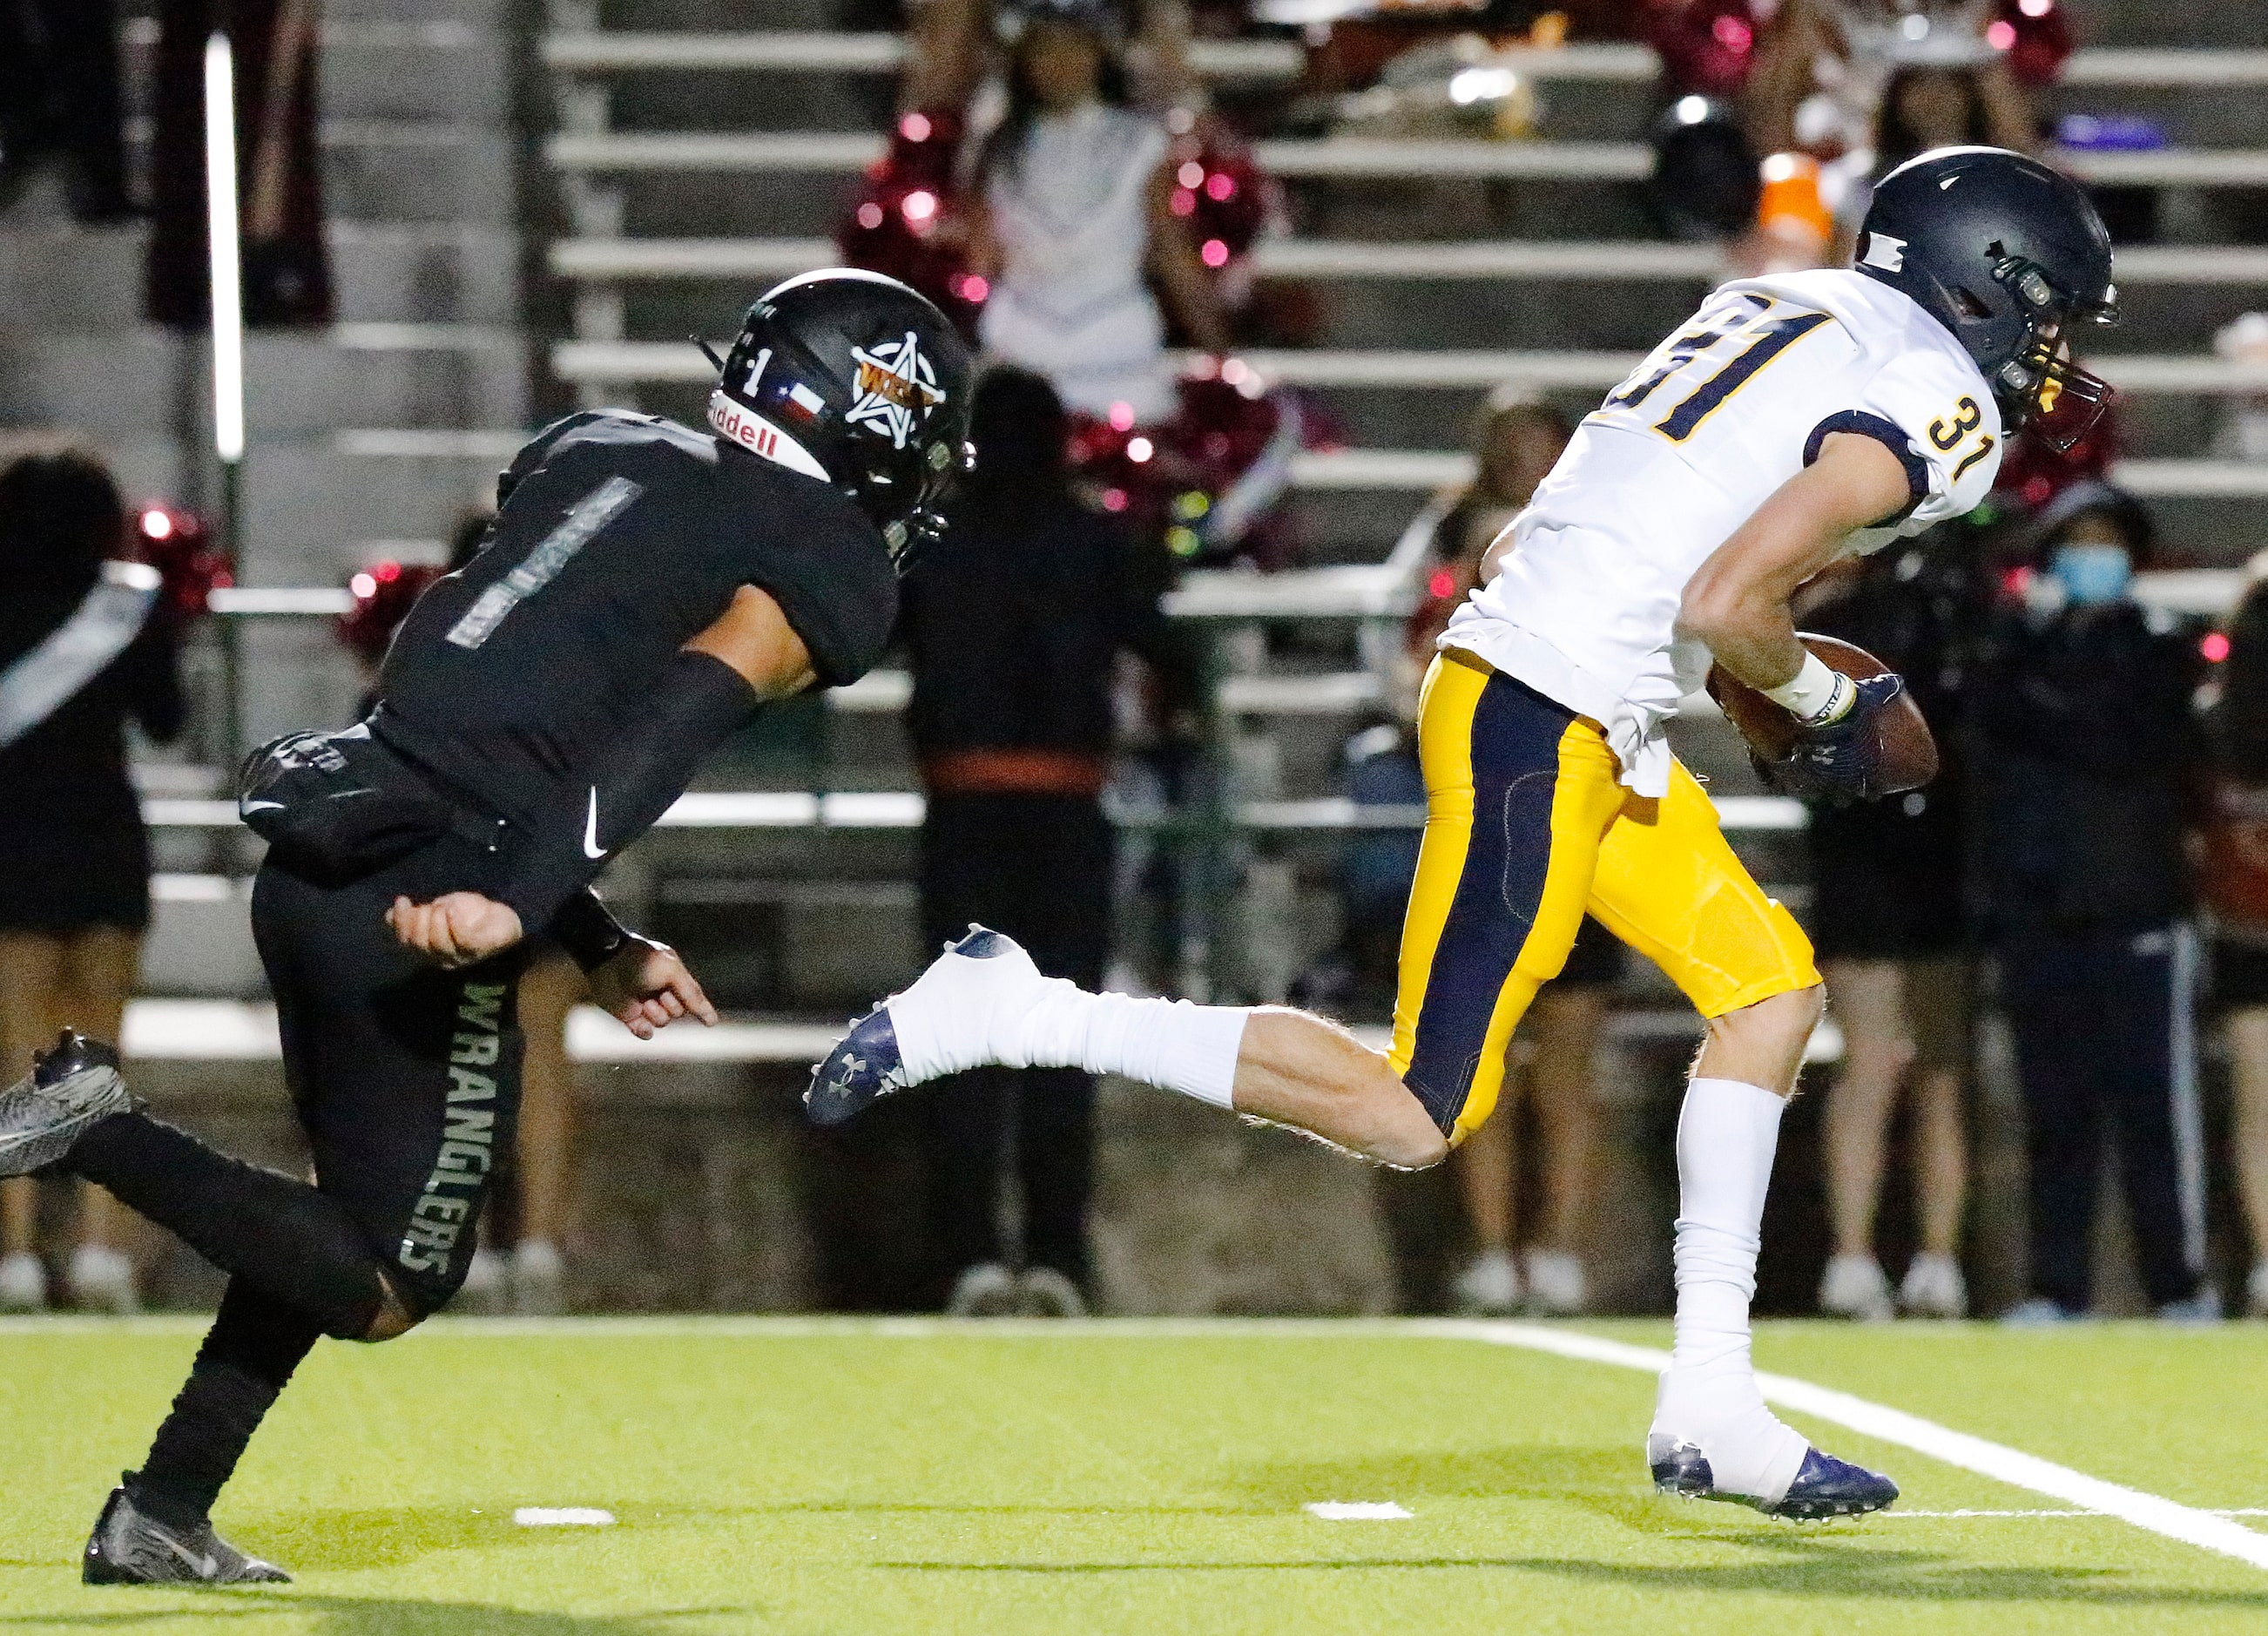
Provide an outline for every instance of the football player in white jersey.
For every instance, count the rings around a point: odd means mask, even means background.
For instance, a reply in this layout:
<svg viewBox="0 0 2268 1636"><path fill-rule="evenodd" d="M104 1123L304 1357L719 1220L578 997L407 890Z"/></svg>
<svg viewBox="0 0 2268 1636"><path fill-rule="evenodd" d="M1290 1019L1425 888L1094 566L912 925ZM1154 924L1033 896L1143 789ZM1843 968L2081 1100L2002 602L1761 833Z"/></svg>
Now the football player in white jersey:
<svg viewBox="0 0 2268 1636"><path fill-rule="evenodd" d="M859 1023L816 1072L806 1102L814 1119L834 1124L890 1091L982 1064L1075 1067L1129 1076L1311 1134L1395 1168L1432 1165L1491 1112L1513 1027L1540 984L1557 974L1587 910L1675 979L1707 1023L1679 1123L1675 1348L1660 1381L1646 1452L1658 1486L1801 1520L1880 1509L1897 1494L1889 1479L1822 1454L1767 1410L1752 1375L1749 1323L1761 1220L1781 1114L1823 1000L1808 941L1786 910L1763 893L1724 840L1709 798L1668 750L1663 725L1714 662L1789 709L1802 725L1766 777L1786 792L1845 800L1881 794L1869 724L1903 684L1837 677L1797 641L1789 597L1829 563L1967 512L1988 492L2008 433L2024 424L2067 446L2098 413L2108 389L2067 361L2072 327L2115 317L2109 235L2079 188L2039 163L2005 150L1954 147L1924 154L1883 179L1861 230L1855 268L1743 280L1721 287L1584 422L1552 474L1491 551L1482 583L1447 628L1422 696L1419 733L1429 814L1403 933L1394 1039L1382 1055L1312 1013L1091 994L1040 975L1012 940L979 927Z"/></svg>

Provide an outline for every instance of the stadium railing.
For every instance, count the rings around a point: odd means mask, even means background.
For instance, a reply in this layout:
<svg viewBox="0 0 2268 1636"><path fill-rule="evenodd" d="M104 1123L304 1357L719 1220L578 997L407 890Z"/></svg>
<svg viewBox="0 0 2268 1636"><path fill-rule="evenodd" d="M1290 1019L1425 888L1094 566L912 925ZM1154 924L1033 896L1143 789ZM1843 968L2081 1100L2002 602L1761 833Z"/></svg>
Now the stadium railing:
<svg viewBox="0 0 2268 1636"><path fill-rule="evenodd" d="M1255 349L1236 355L1270 381L1299 386L1479 390L1513 380L1542 387L1607 388L1622 380L1646 356L1638 351L1573 350ZM2268 365L2202 355L2089 353L2086 362L2123 393L2135 394L2246 395L2268 392ZM716 367L685 342L570 341L553 343L550 360L555 374L567 381L700 384L712 380ZM1184 368L1197 363L1197 354L1176 359Z"/></svg>
<svg viewBox="0 0 2268 1636"><path fill-rule="evenodd" d="M1473 280L1550 279L1712 283L1730 275L1723 250L1717 245L1654 241L1461 240L1342 241L1285 238L1262 240L1253 250L1256 270L1264 276L1351 281L1377 279ZM837 251L826 239L576 239L554 241L547 254L553 275L578 283L786 277L834 263ZM2268 284L2268 247L2238 245L2202 247L2131 247L2117 252L2121 285Z"/></svg>
<svg viewBox="0 0 2268 1636"><path fill-rule="evenodd" d="M895 34L782 31L741 33L587 31L551 33L540 42L541 61L551 71L568 75L649 71L770 71L888 74L902 67L908 48L902 37ZM2268 50L2089 48L2078 50L2065 65L2060 82L2067 85L2213 89L2268 85ZM1660 73L1659 59L1644 45L1598 42L1499 54L1499 60L1536 79L1646 83ZM1190 63L1201 75L1218 79L1291 79L1301 71L1305 55L1295 42L1279 38L1193 41Z"/></svg>
<svg viewBox="0 0 2268 1636"><path fill-rule="evenodd" d="M1653 151L1642 143L1535 140L1510 142L1335 136L1263 139L1251 144L1256 162L1278 179L1644 180L1653 168ZM545 161L555 170L580 173L733 172L856 174L882 157L886 145L880 134L835 132L576 130L556 134L544 144ZM2135 152L2051 147L2046 157L2084 181L2129 186L2248 188L2268 184L2268 150L2165 148Z"/></svg>

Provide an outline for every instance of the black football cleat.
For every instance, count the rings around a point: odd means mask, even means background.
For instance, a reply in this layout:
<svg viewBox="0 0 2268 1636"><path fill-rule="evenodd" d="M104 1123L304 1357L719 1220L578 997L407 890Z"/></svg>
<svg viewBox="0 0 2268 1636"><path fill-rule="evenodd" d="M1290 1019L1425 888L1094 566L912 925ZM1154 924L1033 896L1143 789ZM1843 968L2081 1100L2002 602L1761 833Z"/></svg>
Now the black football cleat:
<svg viewBox="0 0 2268 1636"><path fill-rule="evenodd" d="M113 1490L83 1551L82 1581L89 1585L146 1584L222 1585L291 1582L290 1575L272 1564L249 1555L218 1538L208 1521L185 1531L160 1523L136 1507L125 1486Z"/></svg>
<svg viewBox="0 0 2268 1636"><path fill-rule="evenodd" d="M0 1093L0 1177L24 1176L63 1159L81 1135L99 1120L138 1106L121 1076L117 1054L110 1046L66 1028L52 1049L35 1057L33 1072Z"/></svg>
<svg viewBox="0 0 2268 1636"><path fill-rule="evenodd" d="M1899 1490L1892 1479L1809 1448L1786 1493L1776 1503L1717 1489L1706 1455L1695 1443L1661 1440L1648 1448L1651 1470L1657 1492L1682 1498L1718 1500L1749 1506L1769 1516L1800 1522L1859 1515L1884 1509L1898 1497Z"/></svg>

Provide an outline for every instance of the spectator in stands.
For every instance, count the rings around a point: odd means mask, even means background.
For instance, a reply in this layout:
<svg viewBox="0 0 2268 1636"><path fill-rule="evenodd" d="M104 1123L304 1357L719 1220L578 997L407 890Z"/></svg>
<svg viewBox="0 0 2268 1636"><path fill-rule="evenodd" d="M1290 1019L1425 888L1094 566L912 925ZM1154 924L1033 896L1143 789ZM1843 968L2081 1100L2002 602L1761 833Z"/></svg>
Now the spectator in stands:
<svg viewBox="0 0 2268 1636"><path fill-rule="evenodd" d="M2088 1310L2094 1205L2106 1139L2112 1131L2146 1295L2163 1318L2201 1322L2219 1315L2219 1299L2205 1279L2202 1158L2193 1049L2194 947L2186 838L2189 793L2200 748L2191 706L2202 665L2193 637L2132 599L2130 576L2151 549L2148 517L2129 495L2091 481L2064 490L2036 518L2034 568L2022 591L1993 615L1973 693L1980 740L1970 766L1980 883L2026 1102L2030 1169L2031 1298L2007 1315L2010 1323L2055 1323Z"/></svg>
<svg viewBox="0 0 2268 1636"><path fill-rule="evenodd" d="M2268 459L2268 393L2257 392L2228 399L2220 411L2220 423L2213 435L2213 453L2248 460ZM2233 363L2255 366L2268 365L2268 313L2255 311L2241 314L2215 332L2215 353Z"/></svg>
<svg viewBox="0 0 2268 1636"><path fill-rule="evenodd" d="M127 181L115 4L112 0L20 0L0 9L0 207L5 207L36 164L52 156L66 166L66 195L74 217L89 225L112 224L135 215Z"/></svg>
<svg viewBox="0 0 2268 1636"><path fill-rule="evenodd" d="M1648 0L1653 34L1662 47L1669 90L1737 99L1741 125L1756 152L1780 158L1805 152L1822 162L1822 195L1840 219L1853 229L1865 212L1871 181L1924 150L1953 144L1982 143L2028 151L2036 145L2035 119L2024 87L2052 82L2070 46L2053 0L2007 0L1959 7L1895 4L1890 0ZM1842 264L1848 243L1827 264Z"/></svg>
<svg viewBox="0 0 2268 1636"><path fill-rule="evenodd" d="M1900 63L1884 90L1874 141L1874 174L1883 174L1925 151L1948 145L1984 144L2024 151L2036 146L2037 137L2028 110L2011 80L1991 61L1987 47L1978 59Z"/></svg>
<svg viewBox="0 0 2268 1636"><path fill-rule="evenodd" d="M148 841L127 767L126 727L131 720L161 741L180 732L185 715L173 631L160 601L157 571L121 559L128 545L128 513L111 475L98 457L72 448L23 452L0 471L0 1073L14 1078L66 1028L117 1041L150 914ZM81 1184L79 1239L68 1264L67 1285L79 1306L128 1312L137 1305L132 1266L114 1242L122 1218L114 1201L91 1184ZM37 1252L38 1183L22 1179L0 1186L0 1309L34 1310L47 1304L46 1271Z"/></svg>
<svg viewBox="0 0 2268 1636"><path fill-rule="evenodd" d="M971 414L976 459L953 532L904 586L902 625L915 681L909 724L927 794L919 869L924 935L932 947L979 922L1016 938L1048 975L1097 983L1109 954L1112 835L1100 803L1112 745L1111 680L1119 653L1132 651L1167 672L1179 667L1154 592L1144 590L1129 537L1076 498L1065 476L1066 413L1055 391L1035 373L1000 366L978 385ZM1088 1299L1092 1079L1077 1071L980 1069L976 1089L956 1085L925 1098L931 1221L948 1310L961 1314L1077 1315ZM1023 1270L1012 1271L999 1234L998 1202L1009 1146L1021 1185Z"/></svg>
<svg viewBox="0 0 2268 1636"><path fill-rule="evenodd" d="M1811 807L1808 829L1815 895L1808 922L1845 1048L1842 1070L1827 1099L1824 1130L1826 1182L1835 1246L1818 1293L1822 1312L1858 1320L1887 1320L1899 1308L1917 1316L1962 1317L1968 1301L1958 1252L1968 1170L1963 1088L1970 1062L1968 919L1963 896L1963 784L1957 735L1967 645L1981 596L1971 544L1943 529L1899 549L1850 564L1800 615L1805 627L1864 646L1903 675L1940 745L1940 773L1929 788L1880 803ZM1890 1120L1902 1098L1911 1109L1911 1138L1919 1242L1894 1300L1875 1252L1874 1234Z"/></svg>
<svg viewBox="0 0 2268 1636"><path fill-rule="evenodd" d="M492 1193L491 1219L485 1221L458 1303L471 1311L510 1310L530 1316L558 1313L565 1307L563 1248L573 1237L572 1164L577 1118L574 1072L564 1044L568 1014L588 993L582 972L563 951L548 946L532 958L520 980L516 1010L525 1042L521 1099L514 1153L501 1164L504 1184ZM350 584L357 606L341 620L340 635L360 663L366 682L372 684L393 634L423 591L441 572L460 570L486 545L493 514L477 510L460 520L445 571L385 563L357 574ZM500 1232L492 1218L501 1212L514 1232ZM367 696L359 713L370 713Z"/></svg>
<svg viewBox="0 0 2268 1636"><path fill-rule="evenodd" d="M978 333L991 355L1047 377L1069 409L1121 426L1167 419L1177 408L1163 318L1150 287L1153 280L1189 341L1206 352L1224 352L1229 341L1211 281L1171 203L1176 181L1166 163L1169 136L1161 122L1126 107L1124 69L1116 54L1122 23L1108 0L1033 0L1012 50L1006 112L981 158L982 188L965 206L968 266L990 286Z"/></svg>
<svg viewBox="0 0 2268 1636"><path fill-rule="evenodd" d="M2205 854L2205 890L2216 936L2213 957L2215 998L2223 1016L2233 1072L2235 1169L2254 1259L2247 1290L2247 1308L2253 1316L2268 1317L2268 553L2254 559L2248 588L2229 629L2219 697L2210 718L2217 785Z"/></svg>

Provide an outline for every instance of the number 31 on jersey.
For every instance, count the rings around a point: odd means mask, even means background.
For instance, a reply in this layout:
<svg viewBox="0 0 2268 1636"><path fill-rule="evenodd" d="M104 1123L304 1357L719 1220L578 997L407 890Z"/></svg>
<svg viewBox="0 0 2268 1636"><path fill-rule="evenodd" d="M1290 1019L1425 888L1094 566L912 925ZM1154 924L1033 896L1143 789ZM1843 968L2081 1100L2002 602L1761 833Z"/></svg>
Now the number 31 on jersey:
<svg viewBox="0 0 2268 1636"><path fill-rule="evenodd" d="M1597 414L1611 421L1636 422L1675 442L1683 442L1740 388L1806 335L1830 321L1825 313L1786 308L1761 293L1745 292L1720 305L1703 308L1691 329L1663 342L1638 369L1608 395Z"/></svg>
<svg viewBox="0 0 2268 1636"><path fill-rule="evenodd" d="M1940 452L1949 453L1981 425L1983 412L1975 398L1965 395L1957 401L1954 415L1932 421L1927 431L1932 443ZM1991 453L1996 443L1992 435L1986 433L1978 438L1976 447L1959 461L1953 472L1951 481L1957 483L1961 476Z"/></svg>

